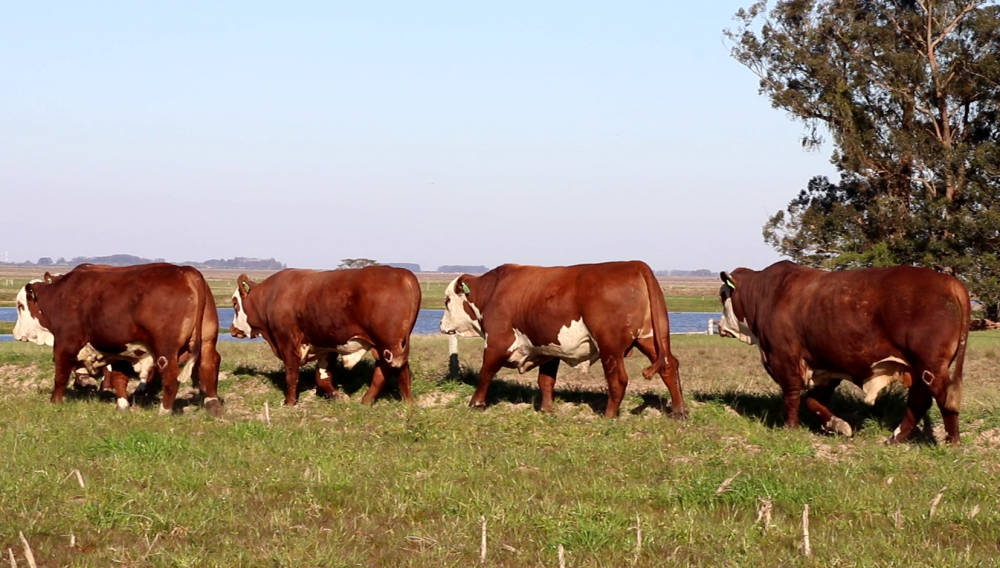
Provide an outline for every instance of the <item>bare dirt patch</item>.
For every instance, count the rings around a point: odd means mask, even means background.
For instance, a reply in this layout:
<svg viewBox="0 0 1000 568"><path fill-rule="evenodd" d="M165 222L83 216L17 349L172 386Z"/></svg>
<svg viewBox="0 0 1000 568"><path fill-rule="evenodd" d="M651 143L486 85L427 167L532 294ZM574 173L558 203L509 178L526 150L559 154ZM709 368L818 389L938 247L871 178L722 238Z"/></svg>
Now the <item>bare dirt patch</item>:
<svg viewBox="0 0 1000 568"><path fill-rule="evenodd" d="M23 366L9 365L0 366L0 386L6 388L31 389L35 389L41 386L44 381L36 365Z"/></svg>
<svg viewBox="0 0 1000 568"><path fill-rule="evenodd" d="M425 408L446 406L459 397L458 393L435 391L419 397L416 402L416 405L421 408Z"/></svg>
<svg viewBox="0 0 1000 568"><path fill-rule="evenodd" d="M1000 447L1000 428L992 428L981 432L975 437L974 442L975 445L993 448L997 448Z"/></svg>
<svg viewBox="0 0 1000 568"><path fill-rule="evenodd" d="M831 462L836 463L849 456L852 452L851 448L845 444L826 444L818 441L811 444L816 453L815 457L818 459Z"/></svg>

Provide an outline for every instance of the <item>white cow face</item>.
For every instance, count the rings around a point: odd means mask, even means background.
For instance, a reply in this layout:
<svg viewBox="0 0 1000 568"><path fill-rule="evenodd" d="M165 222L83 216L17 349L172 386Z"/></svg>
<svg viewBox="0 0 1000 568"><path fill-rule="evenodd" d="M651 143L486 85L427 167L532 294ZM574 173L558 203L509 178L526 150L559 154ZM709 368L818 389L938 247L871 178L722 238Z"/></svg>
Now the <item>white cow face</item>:
<svg viewBox="0 0 1000 568"><path fill-rule="evenodd" d="M446 287L445 296L445 310L439 326L441 333L452 335L456 334L463 337L483 337L482 322L482 315L479 309L469 299L460 277L454 280Z"/></svg>
<svg viewBox="0 0 1000 568"><path fill-rule="evenodd" d="M723 310L722 319L720 322L720 335L734 337L747 344L758 344L758 340L751 330L745 318L739 320L736 315L734 310L732 297L736 290L736 285L730 276L723 272L721 276L724 283L720 290L720 299L723 304Z"/></svg>
<svg viewBox="0 0 1000 568"><path fill-rule="evenodd" d="M41 345L54 346L54 335L42 325L39 319L39 310L37 304L33 298L29 299L26 285L18 293L16 297L17 318L13 332L14 339L18 341L31 342ZM29 282L32 284L39 283L43 281L36 279Z"/></svg>
<svg viewBox="0 0 1000 568"><path fill-rule="evenodd" d="M243 307L243 299L238 288L232 296L232 301L235 312L233 323L230 329L231 335L239 338L250 337L252 334L252 330L247 318L247 314Z"/></svg>

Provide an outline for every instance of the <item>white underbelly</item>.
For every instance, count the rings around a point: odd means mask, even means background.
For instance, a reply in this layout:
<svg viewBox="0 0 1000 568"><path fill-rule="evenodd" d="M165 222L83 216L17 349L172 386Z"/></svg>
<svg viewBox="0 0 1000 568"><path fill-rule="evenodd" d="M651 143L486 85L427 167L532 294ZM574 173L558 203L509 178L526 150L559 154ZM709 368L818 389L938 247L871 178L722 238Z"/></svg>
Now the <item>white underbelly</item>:
<svg viewBox="0 0 1000 568"><path fill-rule="evenodd" d="M308 362L316 360L319 356L334 353L340 355L343 365L346 369L351 369L359 363L373 346L365 340L357 337L354 337L344 344L333 348L318 348L309 344L304 344L299 348L301 364L304 364Z"/></svg>
<svg viewBox="0 0 1000 568"><path fill-rule="evenodd" d="M562 328L558 334L556 342L546 345L534 345L530 338L516 328L513 331L515 338L512 344L508 349L508 361L522 373L526 372L552 359L559 359L573 367L582 365L585 372L591 364L599 359L599 347L581 318Z"/></svg>
<svg viewBox="0 0 1000 568"><path fill-rule="evenodd" d="M866 404L873 405L881 391L897 381L906 385L906 378L910 368L906 361L895 357L889 357L876 362L871 365L871 374L867 377L863 378L860 386L864 393L864 400ZM806 389L823 386L835 380L846 380L853 382L854 378L848 374L817 369L811 369L803 362L804 374L804 385Z"/></svg>
<svg viewBox="0 0 1000 568"><path fill-rule="evenodd" d="M125 350L120 353L111 353L98 351L89 342L82 348L77 355L78 362L91 374L96 374L104 367L116 361L127 361L132 365L133 369L139 376L141 380L146 381L151 377L154 369L154 362L151 347L141 342L127 343Z"/></svg>

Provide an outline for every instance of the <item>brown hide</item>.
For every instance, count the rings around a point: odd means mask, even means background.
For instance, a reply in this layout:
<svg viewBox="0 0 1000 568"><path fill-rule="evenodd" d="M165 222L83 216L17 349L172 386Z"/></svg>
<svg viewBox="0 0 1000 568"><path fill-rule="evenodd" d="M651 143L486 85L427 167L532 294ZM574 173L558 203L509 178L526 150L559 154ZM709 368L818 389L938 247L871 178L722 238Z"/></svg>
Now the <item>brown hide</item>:
<svg viewBox="0 0 1000 568"><path fill-rule="evenodd" d="M559 333L581 319L596 343L609 387L609 400L605 415L616 416L628 381L623 359L634 347L638 347L653 363L643 373L646 378L658 373L670 390L675 417L686 415L677 370L677 362L670 352L668 317L662 291L648 266L640 261L629 261L559 267L503 265L478 277L464 275L456 281L455 290L468 300L463 307L469 317L475 317L473 305L480 311L482 330L487 338L479 386L470 403L473 407L484 405L487 387L500 366L510 366L510 350L515 341L515 329L537 347L559 344ZM538 359L543 410L551 410L552 390L560 358ZM653 335L644 339L638 337L649 333ZM469 293L465 295L463 285L468 287Z"/></svg>
<svg viewBox="0 0 1000 568"><path fill-rule="evenodd" d="M314 351L334 350L356 339L371 345L376 357L376 367L371 385L362 402L372 403L387 376L398 376L401 393L408 402L413 402L409 390L410 372L408 363L409 341L421 305L421 290L415 276L408 270L383 266L373 266L359 269L324 271L293 269L282 270L259 283L254 283L242 274L237 287L253 335L263 337L286 366L286 404L296 404L299 366L315 358L327 373L326 355L303 357L301 349L309 347ZM319 394L330 396L337 394L328 378L321 378L317 368L317 383ZM234 325L233 334L240 335Z"/></svg>
<svg viewBox="0 0 1000 568"><path fill-rule="evenodd" d="M163 383L162 408L171 411L176 393L180 362L191 357L198 366L198 382L212 415L221 414L217 390L219 356L216 350L218 319L209 288L202 275L194 268L158 263L126 267L113 267L98 265L82 265L61 276L45 275L45 281L28 285L29 309L54 336L53 352L56 365L55 386L52 396L53 403L62 401L70 372L77 364L77 355L87 343L100 352L114 355L125 351L127 343L142 343L149 347Z"/></svg>
<svg viewBox="0 0 1000 568"><path fill-rule="evenodd" d="M908 266L827 272L782 261L758 272L740 267L728 276L735 288L722 284L723 303L729 295L736 320L744 321L757 340L765 367L784 392L788 425L795 426L798 421L799 394L803 388L806 372L819 370L848 376L859 386L872 374L872 364L891 358L906 361L904 383L910 382L907 414L891 441L904 441L934 398L941 408L950 441L958 441L958 414L961 401L962 367L970 320L971 307L967 289L956 278L927 269ZM807 405L825 423L834 418L825 407L825 400L836 385L817 390L820 396L807 395Z"/></svg>

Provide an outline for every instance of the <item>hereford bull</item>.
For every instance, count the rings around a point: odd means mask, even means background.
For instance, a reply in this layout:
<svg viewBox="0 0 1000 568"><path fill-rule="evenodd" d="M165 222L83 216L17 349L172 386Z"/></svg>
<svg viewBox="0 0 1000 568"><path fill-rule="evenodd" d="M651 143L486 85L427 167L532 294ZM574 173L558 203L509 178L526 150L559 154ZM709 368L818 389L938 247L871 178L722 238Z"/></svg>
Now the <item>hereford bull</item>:
<svg viewBox="0 0 1000 568"><path fill-rule="evenodd" d="M345 368L351 369L372 349L376 362L371 385L362 398L364 404L372 404L388 378L396 377L402 398L412 404L409 358L410 338L421 305L421 290L415 276L408 270L383 266L375 266L358 269L326 271L291 269L283 270L256 284L244 274L239 277L232 299L235 315L230 331L236 337L263 337L277 357L284 363L286 374L286 406L297 403L297 387L301 365L316 360L316 387L318 396L345 397L333 384L328 357L340 355Z"/></svg>
<svg viewBox="0 0 1000 568"><path fill-rule="evenodd" d="M218 319L209 288L202 275L194 268L159 263L126 267L82 265L61 276L45 275L44 281L28 283L17 296L18 316L14 331L14 339L52 346L55 364L55 384L51 398L52 402L62 402L71 371L96 374L115 361L129 361L145 383L157 372L162 380L161 412L172 412L179 381L189 380L198 366L198 382L206 409L214 416L221 415L222 409L217 392L219 355L216 349ZM106 377L114 388L120 408L127 408L124 375L119 378ZM182 372L179 365L187 360Z"/></svg>
<svg viewBox="0 0 1000 568"><path fill-rule="evenodd" d="M740 267L729 274L721 273L722 285L720 293L724 311L721 327L724 334L758 346L764 368L782 389L788 427L798 426L801 393L804 389L806 409L818 416L825 430L851 436L851 426L828 411L827 402L841 380L848 380L863 388L866 403L873 404L880 390L896 381L909 388L907 407L902 423L894 431L889 443L904 442L935 399L940 409L949 442L959 442L958 416L961 402L962 368L966 349L971 311L969 295L964 285L955 278L929 269L906 266L829 272L781 261L759 272Z"/></svg>
<svg viewBox="0 0 1000 568"><path fill-rule="evenodd" d="M673 415L680 418L686 415L678 373L678 361L670 352L669 323L663 293L646 263L631 261L561 267L503 265L478 277L464 274L451 282L445 290L445 312L440 323L441 333L484 338L485 344L478 386L470 402L471 407L484 407L488 386L501 367L517 368L521 374L538 366L542 411L551 412L554 385L560 361L585 368L600 359L608 385L607 417L617 416L628 382L623 359L636 347L653 363L642 372L647 380L657 372L670 391Z"/></svg>

